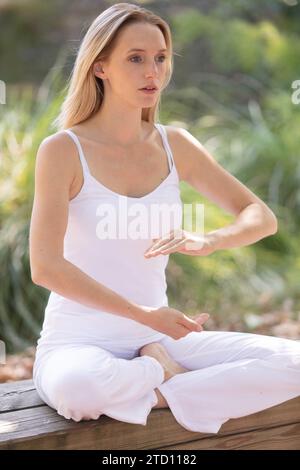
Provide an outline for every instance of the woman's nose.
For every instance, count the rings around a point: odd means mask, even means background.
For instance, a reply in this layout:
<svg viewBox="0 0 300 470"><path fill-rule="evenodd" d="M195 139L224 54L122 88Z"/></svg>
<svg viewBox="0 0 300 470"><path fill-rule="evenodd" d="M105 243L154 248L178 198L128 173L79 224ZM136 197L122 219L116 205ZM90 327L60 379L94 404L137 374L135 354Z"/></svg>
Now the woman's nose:
<svg viewBox="0 0 300 470"><path fill-rule="evenodd" d="M152 61L146 68L146 75L147 77L152 76L152 77L157 75L158 69L158 67L155 61Z"/></svg>

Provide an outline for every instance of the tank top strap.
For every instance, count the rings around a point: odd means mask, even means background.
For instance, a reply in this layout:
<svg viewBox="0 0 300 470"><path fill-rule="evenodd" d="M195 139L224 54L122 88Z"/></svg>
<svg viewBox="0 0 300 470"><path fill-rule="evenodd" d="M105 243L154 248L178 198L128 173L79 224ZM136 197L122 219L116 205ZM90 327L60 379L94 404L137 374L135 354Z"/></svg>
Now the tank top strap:
<svg viewBox="0 0 300 470"><path fill-rule="evenodd" d="M77 148L82 166L83 168L83 172L86 173L90 174L89 168L86 160L84 156L83 150L81 145L79 139L75 133L69 129L65 129L64 131L71 137L75 144Z"/></svg>
<svg viewBox="0 0 300 470"><path fill-rule="evenodd" d="M170 172L172 167L175 164L173 156L172 151L169 144L166 130L164 125L157 123L155 125L158 129L162 137L163 142L167 155L169 164Z"/></svg>

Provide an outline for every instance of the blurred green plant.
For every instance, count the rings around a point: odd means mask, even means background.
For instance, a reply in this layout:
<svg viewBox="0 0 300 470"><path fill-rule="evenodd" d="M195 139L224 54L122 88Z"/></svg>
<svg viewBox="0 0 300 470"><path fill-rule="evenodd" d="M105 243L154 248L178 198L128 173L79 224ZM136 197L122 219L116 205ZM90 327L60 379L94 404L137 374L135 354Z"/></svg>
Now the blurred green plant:
<svg viewBox="0 0 300 470"><path fill-rule="evenodd" d="M62 100L62 94L58 91L63 88L62 70L66 55L66 50L62 49L58 56L56 63L38 89L31 87L8 87L7 94L7 104L0 107L0 158L1 162L0 183L0 332L0 338L5 341L7 353L24 349L35 341L40 331L44 305L48 296L48 291L33 284L31 280L29 261L29 230L34 190L34 180L35 158L38 147L45 136L54 132L51 123L57 114Z"/></svg>

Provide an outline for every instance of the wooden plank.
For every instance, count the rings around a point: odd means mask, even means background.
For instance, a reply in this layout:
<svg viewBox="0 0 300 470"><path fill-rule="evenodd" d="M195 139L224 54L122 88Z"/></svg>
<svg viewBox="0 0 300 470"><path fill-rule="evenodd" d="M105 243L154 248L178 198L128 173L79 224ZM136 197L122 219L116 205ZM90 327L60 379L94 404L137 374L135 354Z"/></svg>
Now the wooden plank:
<svg viewBox="0 0 300 470"><path fill-rule="evenodd" d="M25 380L5 383L0 385L0 413L5 412L12 410L13 411L31 407L44 405L44 402L40 398L35 389L33 381L31 379Z"/></svg>
<svg viewBox="0 0 300 470"><path fill-rule="evenodd" d="M170 444L182 441L184 433L188 435L187 440L194 434L184 430L174 419L169 410L155 410L149 415L147 426L131 424L115 420L103 415L97 420L83 421L77 423L73 421L64 419L48 407L40 408L28 409L22 411L5 413L0 416L0 435L2 434L0 445L1 449L106 449L141 449L154 448L161 444Z"/></svg>
<svg viewBox="0 0 300 470"><path fill-rule="evenodd" d="M233 431L235 433L240 426L239 432L243 432L247 427L247 430L256 429L285 424L292 422L300 421L300 396L280 404L276 406L242 418L230 420L222 425L221 432L225 431L225 433ZM36 392L32 379L2 384L0 384L0 412L15 411L37 406L41 406L45 405ZM152 413L157 411L155 408Z"/></svg>
<svg viewBox="0 0 300 470"><path fill-rule="evenodd" d="M159 447L158 450L242 450L300 450L300 423L299 423L265 429L225 436L220 435L190 442L169 446Z"/></svg>
<svg viewBox="0 0 300 470"><path fill-rule="evenodd" d="M131 424L112 419L104 415L97 420L84 421L77 423L71 420L66 420L46 405L18 411L12 411L0 414L0 449L122 449L149 449L180 444L188 445L193 441L209 440L226 436L239 435L246 432L262 430L287 425L300 423L300 397L274 407L239 419L231 420L224 424L218 434L197 433L186 430L178 424L169 409L153 409L148 417L147 426Z"/></svg>
<svg viewBox="0 0 300 470"><path fill-rule="evenodd" d="M225 436L240 435L254 431L277 428L300 423L300 396L276 406L242 418L230 420L224 424L218 434L197 433L186 430L176 422L169 409L153 409L148 418L147 426L131 424L115 420L103 415L97 420L83 421L78 423L63 418L54 410L45 405L39 397L34 387L32 379L0 385L0 448L23 449L123 449L148 449L176 445L188 445L192 442L207 445L204 441L210 440L213 446L215 438L220 444L220 438ZM296 433L295 439L299 439Z"/></svg>

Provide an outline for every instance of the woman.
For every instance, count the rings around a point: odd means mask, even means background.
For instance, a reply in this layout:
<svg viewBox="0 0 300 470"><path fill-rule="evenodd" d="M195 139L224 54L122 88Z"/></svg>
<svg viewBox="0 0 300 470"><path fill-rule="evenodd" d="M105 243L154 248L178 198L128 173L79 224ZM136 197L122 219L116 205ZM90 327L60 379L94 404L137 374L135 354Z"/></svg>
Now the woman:
<svg viewBox="0 0 300 470"><path fill-rule="evenodd" d="M272 211L248 189L220 166L187 130L156 123L160 94L170 81L173 66L171 34L167 23L148 10L129 3L120 3L109 7L94 20L81 43L62 110L56 121L60 130L42 141L37 154L35 192L30 231L30 262L33 282L50 290L41 337L38 341L34 371L35 386L42 399L64 417L72 420L97 419L103 414L122 421L146 425L148 415L152 408L170 407L175 419L185 428L192 431L216 433L227 419L248 415L298 396L300 392L300 345L292 340L236 332L204 331L202 326L209 316L202 313L193 319L167 305L165 270L170 253L204 256L221 249L247 245L277 232L277 220ZM151 224L154 231L138 238L136 229L124 234L124 221L141 209L141 229L149 225L151 205L174 205L182 211L179 187L179 180L186 181L236 217L234 224L201 236L181 229L181 216L165 232L158 224Z"/></svg>

